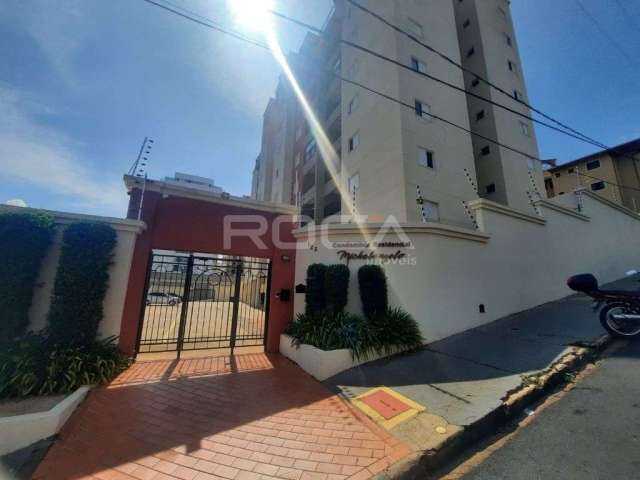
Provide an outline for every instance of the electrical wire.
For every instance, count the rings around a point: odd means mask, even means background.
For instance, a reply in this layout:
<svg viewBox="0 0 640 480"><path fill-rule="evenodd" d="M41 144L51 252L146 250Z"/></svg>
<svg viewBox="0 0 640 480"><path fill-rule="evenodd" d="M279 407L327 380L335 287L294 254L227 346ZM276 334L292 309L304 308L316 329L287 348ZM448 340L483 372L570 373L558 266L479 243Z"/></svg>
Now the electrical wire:
<svg viewBox="0 0 640 480"><path fill-rule="evenodd" d="M636 191L640 192L640 188L622 185L614 182L605 180L601 178L582 173L576 170L575 174L576 173L581 176L586 177L604 182L618 187L619 188Z"/></svg>
<svg viewBox="0 0 640 480"><path fill-rule="evenodd" d="M266 44L258 41L231 29L221 26L212 20L200 15L195 16L185 13L185 10L172 4L166 0L163 0L164 4L154 0L141 0L147 3L179 16L185 19L214 30L271 52L271 48ZM455 128L482 139L530 159L543 162L543 160L535 156L522 151L516 148L480 134L436 114L429 113L429 117L440 121ZM403 101L367 86L361 83L347 78L329 69L321 69L326 73L331 75L346 83L350 84L380 97L410 109L415 112L415 105L409 104ZM607 180L596 177L592 178L608 183L612 183ZM627 188L637 190L633 187L628 187L617 185L621 188ZM313 69L312 73L317 73L318 69Z"/></svg>
<svg viewBox="0 0 640 480"><path fill-rule="evenodd" d="M623 13L625 17L630 24L633 24L640 32L640 24L624 5L621 0L614 0L614 1L618 6Z"/></svg>
<svg viewBox="0 0 640 480"><path fill-rule="evenodd" d="M609 42L618 52L628 60L630 64L634 65L635 63L633 60L622 47L607 31L600 23L586 8L583 3L579 0L575 0L575 2L578 6L581 11L596 27L599 31Z"/></svg>
<svg viewBox="0 0 640 480"><path fill-rule="evenodd" d="M346 0L355 7L370 15L391 28L407 37L416 43L439 56L446 61L465 72L473 75L479 80L493 88L497 91L511 98L515 98L510 93L481 76L460 64L448 56L422 41L410 33L387 20L383 17L364 6L354 0ZM576 130L545 113L522 100L515 99L534 112L566 129L571 132L584 138L585 141L606 151L610 151L616 154L616 149L594 139ZM617 155L633 160L637 160L634 155L621 154Z"/></svg>
<svg viewBox="0 0 640 480"><path fill-rule="evenodd" d="M421 40L417 38L412 34L394 24L370 9L353 0L346 0L355 7L375 18L384 24L435 54L452 65L466 73L473 75L475 78L511 99L514 99L536 113L574 134L582 137L600 148L608 148L606 145L584 134L538 109L522 99L516 99L513 95L484 77L469 69L456 61L447 55Z"/></svg>
<svg viewBox="0 0 640 480"><path fill-rule="evenodd" d="M385 56L368 48L345 39L341 39L337 41L346 45L380 59L386 61L415 74L429 79L504 110L508 112L558 132L600 148L604 148L601 144L585 139L578 135L574 134L543 121L482 96L464 88L434 76L426 72L419 71L390 57ZM291 22L309 30L323 37L327 36L326 32L313 26L278 12L271 10L268 12L282 19Z"/></svg>

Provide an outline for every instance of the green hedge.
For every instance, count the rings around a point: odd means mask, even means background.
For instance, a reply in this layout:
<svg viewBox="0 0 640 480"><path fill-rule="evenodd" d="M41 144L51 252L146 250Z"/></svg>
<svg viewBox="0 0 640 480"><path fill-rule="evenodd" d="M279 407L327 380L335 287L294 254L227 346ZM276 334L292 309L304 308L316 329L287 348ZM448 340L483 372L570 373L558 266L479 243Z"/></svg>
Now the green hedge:
<svg viewBox="0 0 640 480"><path fill-rule="evenodd" d="M360 296L362 303L363 312L366 318L370 320L374 319L377 315L387 312L388 308L388 298L386 277L383 269L377 265L363 265L358 271L358 279Z"/></svg>
<svg viewBox="0 0 640 480"><path fill-rule="evenodd" d="M78 222L68 226L63 235L61 255L57 271L48 319L49 331L52 341L72 345L89 344L95 340L100 322L103 316L103 303L109 280L109 270L116 242L116 231L109 225L100 223Z"/></svg>
<svg viewBox="0 0 640 480"><path fill-rule="evenodd" d="M326 309L325 284L325 276L327 268L324 264L312 264L307 269L305 301L305 312L307 315L322 314Z"/></svg>
<svg viewBox="0 0 640 480"><path fill-rule="evenodd" d="M52 241L54 230L54 220L52 216L42 213L1 211L0 216L0 342L18 337L26 331L28 324L28 313L32 301L34 286L44 258Z"/></svg>
<svg viewBox="0 0 640 480"><path fill-rule="evenodd" d="M342 312L346 307L348 299L348 292L350 272L349 268L345 265L341 264L335 264L327 267L325 275L325 292L326 304L328 311L334 314Z"/></svg>

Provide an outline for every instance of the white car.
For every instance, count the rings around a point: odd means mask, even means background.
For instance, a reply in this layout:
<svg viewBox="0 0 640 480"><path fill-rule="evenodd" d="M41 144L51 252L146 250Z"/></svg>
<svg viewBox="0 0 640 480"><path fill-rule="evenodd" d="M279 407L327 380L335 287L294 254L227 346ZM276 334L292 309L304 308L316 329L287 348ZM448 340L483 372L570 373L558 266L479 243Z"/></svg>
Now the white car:
<svg viewBox="0 0 640 480"><path fill-rule="evenodd" d="M146 303L148 305L165 305L174 306L180 304L183 300L177 295L169 293L157 292L151 292L147 294Z"/></svg>

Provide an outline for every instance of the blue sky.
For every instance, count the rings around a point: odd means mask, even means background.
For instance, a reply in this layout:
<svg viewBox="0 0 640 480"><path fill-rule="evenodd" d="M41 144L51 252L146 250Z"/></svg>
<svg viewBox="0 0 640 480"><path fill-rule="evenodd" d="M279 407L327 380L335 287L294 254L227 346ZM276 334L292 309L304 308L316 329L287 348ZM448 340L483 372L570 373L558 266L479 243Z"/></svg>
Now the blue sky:
<svg viewBox="0 0 640 480"><path fill-rule="evenodd" d="M262 113L278 79L279 69L268 53L187 22L138 0L1 0L0 11L0 202L19 197L34 207L117 216L124 216L127 199L121 177L133 162L143 137L149 135L157 142L148 168L154 179L182 171L211 177L231 194L249 194L252 167L260 146ZM640 93L640 67L637 54L640 49L640 2L625 0L580 0L595 17L599 27L581 12L575 0L512 0L512 7L531 103L611 146L640 136ZM592 146L537 128L542 157L567 161L595 150ZM320 27L330 7L330 0L275 0L276 8ZM227 0L172 0L178 4L234 27ZM285 50L296 49L304 36L302 30L282 23L279 34Z"/></svg>

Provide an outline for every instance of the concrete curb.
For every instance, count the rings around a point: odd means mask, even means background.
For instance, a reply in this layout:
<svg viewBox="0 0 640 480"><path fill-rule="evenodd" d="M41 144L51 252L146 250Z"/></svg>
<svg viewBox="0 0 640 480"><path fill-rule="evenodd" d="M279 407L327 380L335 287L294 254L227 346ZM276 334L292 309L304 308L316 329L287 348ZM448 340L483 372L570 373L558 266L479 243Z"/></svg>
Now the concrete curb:
<svg viewBox="0 0 640 480"><path fill-rule="evenodd" d="M590 362L599 357L600 353L611 343L612 339L609 335L604 335L593 342L574 347L574 351L565 355L540 373L527 377L519 387L505 394L501 405L481 419L466 427L462 431L446 440L436 449L416 452L390 468L385 474L379 476L379 478L391 478L405 480L424 479L427 475L444 466L470 446L488 436L523 412L526 407L548 395L560 385L568 383L566 377L579 371Z"/></svg>
<svg viewBox="0 0 640 480"><path fill-rule="evenodd" d="M76 408L82 401L90 390L90 386L82 386L66 397L48 411L0 418L0 455L8 454L57 434Z"/></svg>

